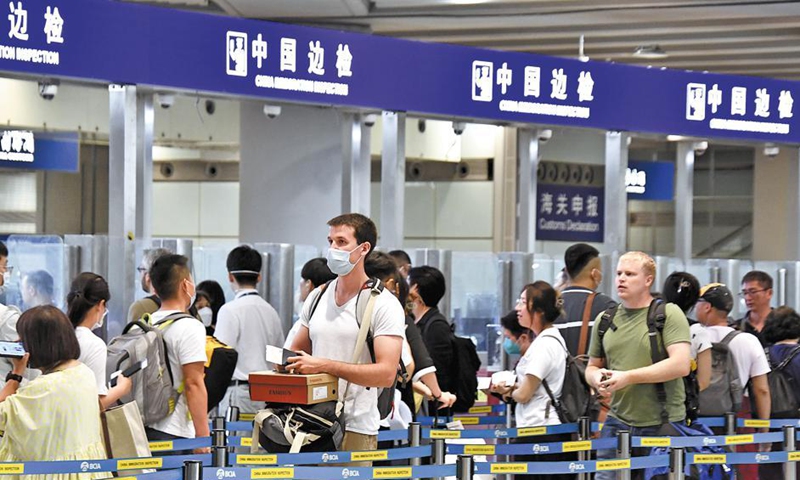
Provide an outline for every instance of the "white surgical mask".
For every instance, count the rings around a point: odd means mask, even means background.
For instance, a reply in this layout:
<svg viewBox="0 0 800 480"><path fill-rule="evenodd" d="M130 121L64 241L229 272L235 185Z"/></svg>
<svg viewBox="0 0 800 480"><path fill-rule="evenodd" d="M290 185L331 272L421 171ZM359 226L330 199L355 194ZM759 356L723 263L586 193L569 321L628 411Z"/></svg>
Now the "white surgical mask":
<svg viewBox="0 0 800 480"><path fill-rule="evenodd" d="M327 256L327 264L332 273L339 276L344 276L350 273L358 262L361 257L355 263L351 263L349 259L350 255L351 254L360 247L360 244L350 251L346 251L332 248L329 248Z"/></svg>
<svg viewBox="0 0 800 480"><path fill-rule="evenodd" d="M10 271L6 271L4 272L3 273L3 280L5 286L11 282L11 273Z"/></svg>
<svg viewBox="0 0 800 480"><path fill-rule="evenodd" d="M199 308L198 313L202 321L205 326L210 326L212 322L213 316L213 310L209 307L204 307L200 309Z"/></svg>
<svg viewBox="0 0 800 480"><path fill-rule="evenodd" d="M100 329L104 324L105 319L108 315L108 309L106 308L101 318L92 328L92 330Z"/></svg>

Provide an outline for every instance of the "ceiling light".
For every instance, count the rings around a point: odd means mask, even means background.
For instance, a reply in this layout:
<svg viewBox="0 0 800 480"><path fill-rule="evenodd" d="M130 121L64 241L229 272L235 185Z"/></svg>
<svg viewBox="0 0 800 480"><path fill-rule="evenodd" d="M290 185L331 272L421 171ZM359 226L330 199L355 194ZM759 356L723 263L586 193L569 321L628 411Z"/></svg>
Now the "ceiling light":
<svg viewBox="0 0 800 480"><path fill-rule="evenodd" d="M645 46L640 46L635 49L633 56L641 58L652 59L660 59L667 58L668 54L657 45L643 45Z"/></svg>

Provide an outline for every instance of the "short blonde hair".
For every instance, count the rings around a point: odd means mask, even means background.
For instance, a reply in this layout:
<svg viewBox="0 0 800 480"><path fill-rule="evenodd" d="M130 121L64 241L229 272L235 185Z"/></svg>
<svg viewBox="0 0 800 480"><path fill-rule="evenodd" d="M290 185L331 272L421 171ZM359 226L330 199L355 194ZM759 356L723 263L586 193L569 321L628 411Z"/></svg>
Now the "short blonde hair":
<svg viewBox="0 0 800 480"><path fill-rule="evenodd" d="M655 277L656 271L656 266L655 262L652 257L645 253L640 251L632 251L626 253L621 256L619 260L622 261L623 259L636 261L640 263L645 274Z"/></svg>

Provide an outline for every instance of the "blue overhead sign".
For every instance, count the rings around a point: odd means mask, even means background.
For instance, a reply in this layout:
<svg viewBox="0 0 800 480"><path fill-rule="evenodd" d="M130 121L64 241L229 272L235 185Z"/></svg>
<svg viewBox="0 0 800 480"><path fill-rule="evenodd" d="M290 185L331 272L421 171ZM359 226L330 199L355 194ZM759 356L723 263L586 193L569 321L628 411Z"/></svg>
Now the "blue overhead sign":
<svg viewBox="0 0 800 480"><path fill-rule="evenodd" d="M656 69L413 41L212 15L104 0L12 0L0 19L0 71L34 75L78 78L299 102L349 106L478 119L749 140L800 143L800 133L793 103L800 91L798 82Z"/></svg>
<svg viewBox="0 0 800 480"><path fill-rule="evenodd" d="M629 160L625 178L627 195L629 200L671 201L674 197L674 187L675 167L674 163L668 162L638 161Z"/></svg>
<svg viewBox="0 0 800 480"><path fill-rule="evenodd" d="M602 243L604 239L604 187L592 187L537 183L536 240L549 240L579 242L593 242Z"/></svg>
<svg viewBox="0 0 800 480"><path fill-rule="evenodd" d="M0 130L0 168L14 168L36 170L50 170L72 172L78 172L79 156L79 145L77 133L40 132L27 130Z"/></svg>

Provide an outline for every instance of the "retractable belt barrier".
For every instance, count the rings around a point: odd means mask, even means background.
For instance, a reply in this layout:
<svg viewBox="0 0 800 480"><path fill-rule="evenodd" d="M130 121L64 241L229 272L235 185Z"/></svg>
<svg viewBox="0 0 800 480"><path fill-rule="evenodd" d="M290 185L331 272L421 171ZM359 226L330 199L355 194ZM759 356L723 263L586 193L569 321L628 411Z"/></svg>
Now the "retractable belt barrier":
<svg viewBox="0 0 800 480"><path fill-rule="evenodd" d="M447 444L447 453L454 455L462 454L471 455L484 455L488 456L501 455L540 455L586 451L591 451L601 449L609 449L616 448L617 444L617 438L605 438L593 440L564 442L520 444L476 445L461 445Z"/></svg>
<svg viewBox="0 0 800 480"><path fill-rule="evenodd" d="M114 472L128 470L155 469L173 469L180 468L188 460L197 460L207 464L211 464L211 454L202 454L198 455L135 458L123 459L91 460L61 461L22 462L14 463L0 463L0 475L69 474Z"/></svg>
<svg viewBox="0 0 800 480"><path fill-rule="evenodd" d="M784 438L782 432L769 432L771 433L752 434L723 436L693 436L671 437L632 437L632 447L696 447L741 445L759 443L766 443L781 442Z"/></svg>
<svg viewBox="0 0 800 480"><path fill-rule="evenodd" d="M215 478L219 479L232 478L240 479L244 478L261 479L273 478L314 480L321 479L352 479L356 478L360 480L377 479L430 478L456 476L456 464L448 465L373 467L308 467L296 466L257 468L227 467L207 467L203 469L203 478Z"/></svg>
<svg viewBox="0 0 800 480"><path fill-rule="evenodd" d="M575 433L579 430L577 424L562 424L553 426L539 427L528 427L487 430L451 430L429 429L423 429L423 438L430 439L447 439L468 438L475 439L498 438L513 438L565 433Z"/></svg>
<svg viewBox="0 0 800 480"><path fill-rule="evenodd" d="M188 439L180 439L165 441L155 441L149 442L149 445L151 452L163 452L185 450L192 450L198 448L202 448L211 446L211 437L198 437L200 438Z"/></svg>
<svg viewBox="0 0 800 480"><path fill-rule="evenodd" d="M347 452L348 451L331 452L284 454L236 454L228 457L234 459L229 463L241 465L290 465L344 463L366 461L388 461L430 457L432 453L431 444L426 446L410 447L371 451Z"/></svg>
<svg viewBox="0 0 800 480"><path fill-rule="evenodd" d="M669 466L669 458L666 454L658 456L647 456L621 459L578 461L511 463L476 463L475 474L557 474L580 473L591 473L600 471L623 470L633 470Z"/></svg>

